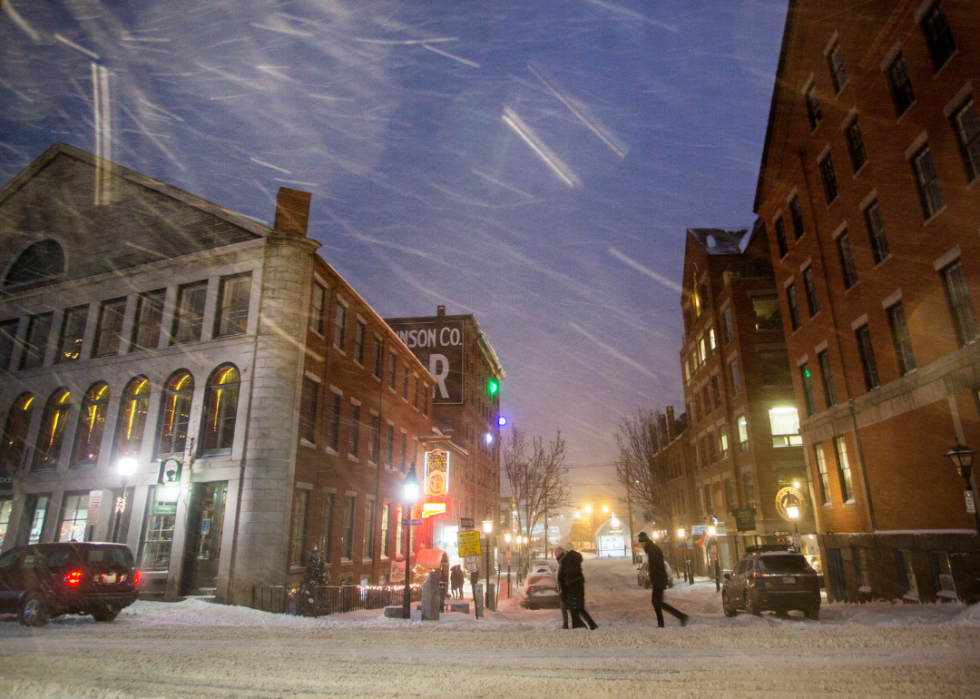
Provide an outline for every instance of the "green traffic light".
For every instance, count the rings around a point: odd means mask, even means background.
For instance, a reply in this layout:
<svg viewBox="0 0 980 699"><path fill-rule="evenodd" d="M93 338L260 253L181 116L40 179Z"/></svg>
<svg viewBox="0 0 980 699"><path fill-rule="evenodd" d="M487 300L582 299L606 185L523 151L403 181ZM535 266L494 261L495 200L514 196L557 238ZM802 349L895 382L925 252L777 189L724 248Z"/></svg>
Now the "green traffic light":
<svg viewBox="0 0 980 699"><path fill-rule="evenodd" d="M491 379L488 383L488 392L491 397L495 395L499 389L499 383L495 380Z"/></svg>

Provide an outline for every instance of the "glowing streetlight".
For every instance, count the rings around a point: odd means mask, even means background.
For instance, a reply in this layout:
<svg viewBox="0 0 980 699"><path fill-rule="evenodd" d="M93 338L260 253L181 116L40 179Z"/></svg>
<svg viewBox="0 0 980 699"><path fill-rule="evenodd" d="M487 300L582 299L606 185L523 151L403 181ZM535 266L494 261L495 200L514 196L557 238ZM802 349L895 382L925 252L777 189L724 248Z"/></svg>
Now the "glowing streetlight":
<svg viewBox="0 0 980 699"><path fill-rule="evenodd" d="M122 494L116 501L115 506L115 522L113 528L112 541L117 543L119 531L121 521L128 505L126 494L126 490L129 478L137 472L138 468L138 462L136 458L132 457L121 457L117 463L117 469L121 477Z"/></svg>

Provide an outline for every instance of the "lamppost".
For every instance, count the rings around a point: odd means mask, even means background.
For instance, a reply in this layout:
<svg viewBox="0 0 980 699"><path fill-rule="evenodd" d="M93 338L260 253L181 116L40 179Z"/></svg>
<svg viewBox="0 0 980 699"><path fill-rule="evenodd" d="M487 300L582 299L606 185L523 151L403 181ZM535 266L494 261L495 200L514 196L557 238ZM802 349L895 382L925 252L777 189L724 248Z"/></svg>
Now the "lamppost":
<svg viewBox="0 0 980 699"><path fill-rule="evenodd" d="M405 507L406 545L404 558L405 570L405 580L403 602L403 619L411 620L410 562L411 546L412 508L418 496L419 482L416 473L415 463L413 461L403 483L403 498Z"/></svg>
<svg viewBox="0 0 980 699"><path fill-rule="evenodd" d="M487 508L486 515L483 524L483 530L486 535L486 553L485 557L486 563L486 579L485 606L491 609L490 578L490 567L489 563L490 545L490 536L493 530L493 523L489 507Z"/></svg>
<svg viewBox="0 0 980 699"><path fill-rule="evenodd" d="M509 531L506 531L505 536L505 541L508 545L507 560L507 577L508 599L511 597L511 545L512 537Z"/></svg>
<svg viewBox="0 0 980 699"><path fill-rule="evenodd" d="M719 554L717 538L717 526L713 524L708 526L707 534L711 539L711 546L713 550L713 567L716 586L716 592L720 590L720 579L721 581Z"/></svg>
<svg viewBox="0 0 980 699"><path fill-rule="evenodd" d="M972 462L974 456L976 452L967 446L957 442L945 455L953 464L957 469L965 483L965 494L968 510L972 508L972 512L979 537L980 535L980 514L978 514L971 480Z"/></svg>
<svg viewBox="0 0 980 699"><path fill-rule="evenodd" d="M122 495L116 500L115 507L115 519L112 536L112 541L117 542L120 524L127 507L126 489L128 484L129 477L136 473L138 466L138 462L136 458L130 457L121 457L116 466L121 477Z"/></svg>
<svg viewBox="0 0 980 699"><path fill-rule="evenodd" d="M797 547L797 540L799 540L798 521L800 517L800 508L796 505L788 505L786 508L786 513L790 520L794 522L794 548L797 548L797 552L800 553L801 546Z"/></svg>

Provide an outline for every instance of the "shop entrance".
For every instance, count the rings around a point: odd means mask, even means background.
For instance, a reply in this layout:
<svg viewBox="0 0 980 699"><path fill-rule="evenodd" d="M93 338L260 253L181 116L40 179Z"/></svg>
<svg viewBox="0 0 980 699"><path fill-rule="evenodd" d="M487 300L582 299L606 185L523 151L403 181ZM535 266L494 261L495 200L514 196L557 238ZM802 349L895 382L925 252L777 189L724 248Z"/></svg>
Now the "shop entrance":
<svg viewBox="0 0 980 699"><path fill-rule="evenodd" d="M188 515L187 537L185 543L180 595L194 589L216 588L222 533L222 527L225 502L227 494L227 481L222 482L196 483L191 485Z"/></svg>

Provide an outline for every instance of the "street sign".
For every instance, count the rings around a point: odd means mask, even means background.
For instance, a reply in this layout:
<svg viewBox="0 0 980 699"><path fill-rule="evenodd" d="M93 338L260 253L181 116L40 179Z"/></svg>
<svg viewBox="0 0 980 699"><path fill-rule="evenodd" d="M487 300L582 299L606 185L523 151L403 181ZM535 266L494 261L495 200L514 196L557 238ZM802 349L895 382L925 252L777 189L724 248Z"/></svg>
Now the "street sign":
<svg viewBox="0 0 980 699"><path fill-rule="evenodd" d="M93 490L89 492L89 500L87 526L97 525L99 521L103 491L101 490Z"/></svg>
<svg viewBox="0 0 980 699"><path fill-rule="evenodd" d="M966 506L967 512L972 514L976 512L976 505L973 496L972 490L964 491L965 496Z"/></svg>
<svg viewBox="0 0 980 699"><path fill-rule="evenodd" d="M699 537L707 533L709 525L691 525L691 533L692 537Z"/></svg>
<svg viewBox="0 0 980 699"><path fill-rule="evenodd" d="M794 548L798 551L802 551L802 541L800 536L798 533L794 533L793 538L793 544Z"/></svg>
<svg viewBox="0 0 980 699"><path fill-rule="evenodd" d="M462 558L482 555L482 551L480 537L480 533L475 530L466 530L457 532L458 546L458 555Z"/></svg>
<svg viewBox="0 0 980 699"><path fill-rule="evenodd" d="M473 529L474 525L474 522L472 518L460 518L460 527L464 529Z"/></svg>
<svg viewBox="0 0 980 699"><path fill-rule="evenodd" d="M424 523L422 519L412 519L411 522L412 526L420 526Z"/></svg>

